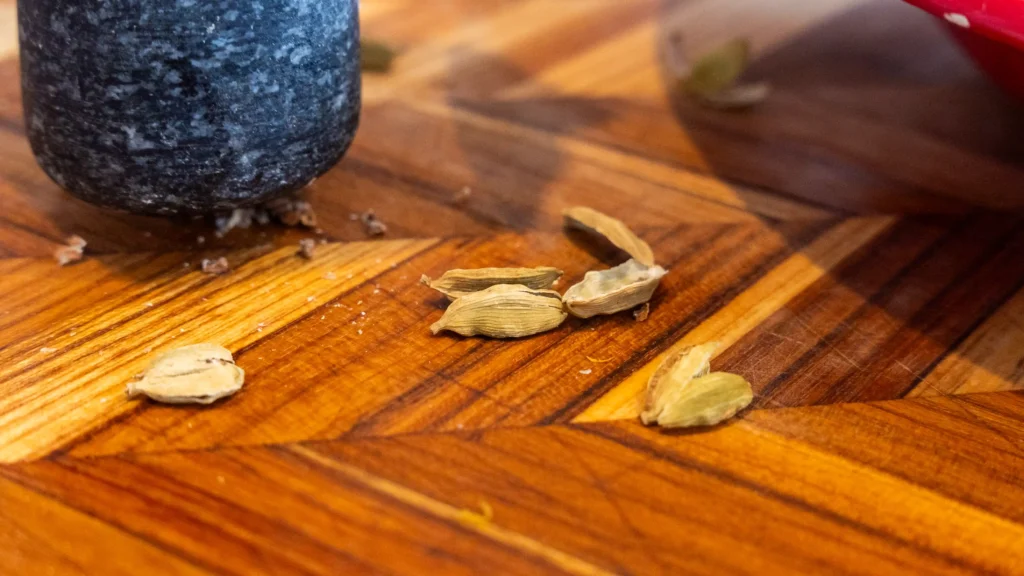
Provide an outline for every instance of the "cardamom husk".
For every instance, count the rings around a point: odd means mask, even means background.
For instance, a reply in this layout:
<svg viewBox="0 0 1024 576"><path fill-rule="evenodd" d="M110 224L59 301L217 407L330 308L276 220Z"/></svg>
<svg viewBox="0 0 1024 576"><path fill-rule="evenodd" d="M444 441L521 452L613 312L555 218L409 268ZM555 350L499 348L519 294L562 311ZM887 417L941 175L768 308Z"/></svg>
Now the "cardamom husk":
<svg viewBox="0 0 1024 576"><path fill-rule="evenodd" d="M548 289L562 275L563 271L550 267L538 267L536 268L498 268L456 269L445 272L442 276L434 280L425 275L421 276L421 283L430 287L445 295L451 300L501 284L525 286L534 289Z"/></svg>
<svg viewBox="0 0 1024 576"><path fill-rule="evenodd" d="M636 307L649 301L660 280L667 272L659 266L649 267L631 259L624 263L608 270L587 272L581 282L569 288L563 298L567 310L575 316L582 318L588 318L601 314L611 314Z"/></svg>
<svg viewBox="0 0 1024 576"><path fill-rule="evenodd" d="M739 375L722 372L710 373L710 359L719 345L716 341L705 344L687 347L666 358L649 380L644 411L640 414L643 424L657 424L663 427L711 426L729 418L750 404L754 396L749 383Z"/></svg>
<svg viewBox="0 0 1024 576"><path fill-rule="evenodd" d="M238 391L244 383L244 371L234 363L230 351L220 346L209 344L196 344L168 351L157 356L139 380L128 383L127 392L129 397L145 395L159 402L180 404L185 403L209 404Z"/></svg>
<svg viewBox="0 0 1024 576"><path fill-rule="evenodd" d="M571 208L563 213L568 226L582 229L599 235L626 253L633 259L647 266L654 266L654 259L653 252L649 245L633 233L623 222L590 208L580 206Z"/></svg>
<svg viewBox="0 0 1024 576"><path fill-rule="evenodd" d="M568 315L563 310L560 296L557 292L549 290L536 290L520 285L507 285L501 284L476 292L469 293L455 300L448 308L440 320L431 326L432 333L436 334L442 330L448 330L464 336L482 335L497 338L514 338L528 336L554 329L562 323Z"/></svg>

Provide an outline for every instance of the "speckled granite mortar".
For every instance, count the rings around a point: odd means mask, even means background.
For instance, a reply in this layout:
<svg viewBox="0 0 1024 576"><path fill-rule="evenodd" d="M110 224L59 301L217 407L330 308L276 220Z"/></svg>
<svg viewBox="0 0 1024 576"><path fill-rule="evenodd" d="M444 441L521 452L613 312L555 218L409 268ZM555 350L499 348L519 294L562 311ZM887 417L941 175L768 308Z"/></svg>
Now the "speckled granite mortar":
<svg viewBox="0 0 1024 576"><path fill-rule="evenodd" d="M55 181L75 195L95 204L151 214L202 213L252 204L299 189L335 164L350 144L357 128L360 102L357 0L18 0L25 113L32 148L40 165Z"/></svg>

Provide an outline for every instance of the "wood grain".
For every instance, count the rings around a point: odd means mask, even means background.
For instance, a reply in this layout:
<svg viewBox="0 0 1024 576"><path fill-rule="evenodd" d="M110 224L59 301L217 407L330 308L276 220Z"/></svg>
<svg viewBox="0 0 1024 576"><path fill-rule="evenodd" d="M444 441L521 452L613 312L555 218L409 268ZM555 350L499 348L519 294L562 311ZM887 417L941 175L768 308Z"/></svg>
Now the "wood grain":
<svg viewBox="0 0 1024 576"><path fill-rule="evenodd" d="M104 211L69 197L37 167L23 131L13 0L0 0L0 522L2 574L60 574L578 574L1014 574L1024 572L1024 404L1021 349L1024 287L1019 103L997 92L926 14L895 0L756 1L750 0L444 0L362 0L362 34L394 45L400 53L390 74L366 74L360 132L343 161L304 191L319 215L316 229L262 226L216 234L212 219L156 219ZM505 341L429 335L446 302L417 281L455 267L551 265L563 269L562 291L592 270L619 264L625 256L583 235L563 231L561 212L574 204L590 206L620 218L649 243L668 270L644 323L627 313L567 323L538 337ZM746 376L757 400L732 423L700 431L671 432L642 427L635 420L648 376L673 350L710 339L724 343L712 366ZM170 406L125 398L122 387L161 350L202 340L226 345L247 373L241 392L210 407ZM675 94L673 66L738 35L750 39L755 57L746 77L772 83L772 96L758 107L732 114L701 108ZM51 254L72 233L88 240L85 261L61 269ZM384 238L369 239L357 215L371 208L389 227ZM215 278L197 271L202 259L221 256L233 264L230 273ZM312 261L296 255L303 238L322 240ZM667 51L668 39L680 39L681 54Z"/></svg>
<svg viewBox="0 0 1024 576"><path fill-rule="evenodd" d="M630 423L547 427L287 446L75 459L66 457L0 468L1 475L113 525L127 537L173 552L210 571L244 573L255 566L278 573L336 573L337 569L405 571L439 570L457 573L497 568L503 573L713 573L754 569L771 573L815 572L826 566L842 566L847 573L1013 573L1021 564L1022 453L1005 442L1024 442L1020 428L1006 425L1024 415L1024 396L1003 394L754 412L736 424L701 434L668 435ZM482 504L494 514L489 520L480 512Z"/></svg>
<svg viewBox="0 0 1024 576"><path fill-rule="evenodd" d="M1024 388L1024 345L1024 291L1019 291L971 333L951 352L942 359L907 395L911 397L1020 389Z"/></svg>
<svg viewBox="0 0 1024 576"><path fill-rule="evenodd" d="M17 53L18 45L16 2L13 0L4 0L0 2L0 61L13 56Z"/></svg>
<svg viewBox="0 0 1024 576"><path fill-rule="evenodd" d="M439 317L446 300L417 282L422 274L436 276L448 268L551 264L566 270L560 288L578 281L587 270L603 264L563 235L499 236L487 239L450 239L370 280L322 308L314 310L277 335L262 335L259 344L242 349L236 358L246 370L249 389L213 411L145 407L61 448L76 456L334 438L530 424L570 418L569 408L624 376L699 323L710 308L693 306L694 302L723 303L827 227L814 221L792 225L783 232L752 224L721 227L690 226L644 234L669 268L691 271L667 276L655 296L651 318L642 324L625 315L583 321L571 320L558 329L530 339L499 341L431 335L427 327ZM295 361L306 350L318 350L331 361L312 363ZM403 351L401 361L396 361L395 351Z"/></svg>
<svg viewBox="0 0 1024 576"><path fill-rule="evenodd" d="M0 351L0 462L47 454L57 446L133 409L139 402L126 399L123 386L161 350L193 343L212 342L237 351L323 307L318 316L339 310L324 304L376 276L380 271L429 247L432 241L395 241L391 242L321 246L312 263L299 257L295 248L274 251L237 266L231 275L214 277L184 266L180 255L148 260L141 270L133 269L134 259L109 258L96 264L117 267L121 273L162 276L161 280L127 288L122 298L107 296L99 305L90 302L76 315L65 315L41 332L23 337ZM33 299L42 287L29 285L20 294L17 290L4 299L5 306L18 307L18 295ZM70 276L78 269L88 275L89 269L71 267L60 270Z"/></svg>

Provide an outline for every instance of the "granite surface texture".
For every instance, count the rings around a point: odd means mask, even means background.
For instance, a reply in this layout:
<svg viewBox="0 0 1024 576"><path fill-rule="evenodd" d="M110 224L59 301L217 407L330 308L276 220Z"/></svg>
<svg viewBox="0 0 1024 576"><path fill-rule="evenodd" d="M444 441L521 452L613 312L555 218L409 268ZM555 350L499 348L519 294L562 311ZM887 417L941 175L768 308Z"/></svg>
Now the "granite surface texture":
<svg viewBox="0 0 1024 576"><path fill-rule="evenodd" d="M25 116L32 148L40 165L56 182L75 195L95 204L149 214L205 213L254 204L298 190L336 163L353 139L358 123L360 103L359 35L356 0L18 0Z"/></svg>

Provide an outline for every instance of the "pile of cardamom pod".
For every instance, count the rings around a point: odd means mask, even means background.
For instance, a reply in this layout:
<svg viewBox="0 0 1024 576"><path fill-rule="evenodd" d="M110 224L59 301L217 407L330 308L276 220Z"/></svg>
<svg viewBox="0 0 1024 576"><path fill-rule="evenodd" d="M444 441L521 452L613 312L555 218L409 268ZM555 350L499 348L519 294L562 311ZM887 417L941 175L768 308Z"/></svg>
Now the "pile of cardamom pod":
<svg viewBox="0 0 1024 576"><path fill-rule="evenodd" d="M562 276L562 271L552 267L459 269L449 271L435 281L424 275L420 282L446 295L453 301L441 319L430 327L433 333L448 330L466 336L487 336L497 338L509 338L529 336L556 328L571 314L582 319L602 314L612 314L647 304L666 271L655 264L651 248L620 221L589 208L577 207L564 212L567 224L602 236L631 257L628 261L611 269L588 272L582 281L568 289L563 296L550 288Z"/></svg>
<svg viewBox="0 0 1024 576"><path fill-rule="evenodd" d="M440 319L430 327L434 334L447 330L466 336L486 336L496 338L519 338L545 332L561 325L570 314L583 319L633 309L638 320L646 319L649 309L648 303L666 271L655 263L652 248L620 221L587 207L575 207L564 212L567 226L584 230L600 236L630 256L627 261L610 269L587 272L582 281L572 286L562 295L551 288L563 273L554 267L455 269L434 280L424 275L421 282L448 297L452 302ZM733 416L753 400L750 384L740 376L722 372L710 373L710 359L719 344L709 343L683 349L667 357L648 382L646 407L641 419L646 424L656 423L664 427L680 427L713 425Z"/></svg>

